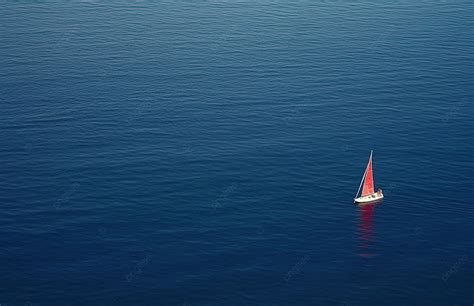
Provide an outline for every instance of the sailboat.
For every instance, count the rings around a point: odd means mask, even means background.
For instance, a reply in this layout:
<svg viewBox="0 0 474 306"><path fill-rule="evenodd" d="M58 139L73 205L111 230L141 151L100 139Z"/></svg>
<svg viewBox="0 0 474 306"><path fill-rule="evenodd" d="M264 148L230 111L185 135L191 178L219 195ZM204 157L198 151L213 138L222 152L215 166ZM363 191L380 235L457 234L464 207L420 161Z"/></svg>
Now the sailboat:
<svg viewBox="0 0 474 306"><path fill-rule="evenodd" d="M381 189L379 187L377 192L374 192L373 170L372 165L372 158L373 152L371 149L369 160L357 192L354 199L354 203L370 203L378 201L383 199L383 194ZM358 197L360 190L363 185L362 191L360 197Z"/></svg>

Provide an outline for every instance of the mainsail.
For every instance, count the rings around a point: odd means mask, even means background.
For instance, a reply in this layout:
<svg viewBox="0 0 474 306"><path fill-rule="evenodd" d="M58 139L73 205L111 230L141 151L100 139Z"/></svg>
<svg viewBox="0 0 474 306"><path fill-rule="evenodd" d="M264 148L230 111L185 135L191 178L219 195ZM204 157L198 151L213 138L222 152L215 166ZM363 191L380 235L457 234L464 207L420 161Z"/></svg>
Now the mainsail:
<svg viewBox="0 0 474 306"><path fill-rule="evenodd" d="M372 172L372 151L371 153L368 164L366 170L365 180L364 183L361 196L365 196L374 193L373 173Z"/></svg>

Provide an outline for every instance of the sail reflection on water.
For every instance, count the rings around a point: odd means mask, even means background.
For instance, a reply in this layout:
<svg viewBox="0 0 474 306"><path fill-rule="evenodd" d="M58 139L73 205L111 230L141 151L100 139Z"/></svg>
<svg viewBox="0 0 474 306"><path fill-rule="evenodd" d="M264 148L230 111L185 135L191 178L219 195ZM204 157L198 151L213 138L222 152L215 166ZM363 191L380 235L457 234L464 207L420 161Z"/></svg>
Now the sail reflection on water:
<svg viewBox="0 0 474 306"><path fill-rule="evenodd" d="M360 221L358 231L359 237L360 257L371 257L375 256L374 245L374 238L373 221L375 210L375 206L378 205L374 203L372 204L358 205L358 209L360 210Z"/></svg>

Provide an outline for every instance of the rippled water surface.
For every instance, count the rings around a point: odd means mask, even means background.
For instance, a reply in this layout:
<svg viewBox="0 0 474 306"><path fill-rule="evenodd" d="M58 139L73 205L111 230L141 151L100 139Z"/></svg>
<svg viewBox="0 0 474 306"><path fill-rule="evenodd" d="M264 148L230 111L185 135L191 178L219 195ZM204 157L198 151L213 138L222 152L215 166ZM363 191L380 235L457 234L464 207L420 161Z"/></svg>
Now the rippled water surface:
<svg viewBox="0 0 474 306"><path fill-rule="evenodd" d="M1 2L0 23L0 305L9 305L364 305L471 305L473 301L472 206L473 144L473 4L468 1L215 1L204 2L112 1L54 2ZM385 200L376 206L356 207L352 202L371 149L374 153L375 184L384 188Z"/></svg>

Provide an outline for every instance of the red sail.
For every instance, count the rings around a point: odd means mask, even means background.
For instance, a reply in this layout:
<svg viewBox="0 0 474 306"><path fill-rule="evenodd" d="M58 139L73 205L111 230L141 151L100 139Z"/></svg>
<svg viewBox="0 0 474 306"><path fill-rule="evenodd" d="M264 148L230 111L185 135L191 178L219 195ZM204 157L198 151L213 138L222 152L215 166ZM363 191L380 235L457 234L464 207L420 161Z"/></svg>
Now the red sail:
<svg viewBox="0 0 474 306"><path fill-rule="evenodd" d="M371 155L368 162L366 175L361 195L364 196L374 193L373 173L372 172L372 155Z"/></svg>

